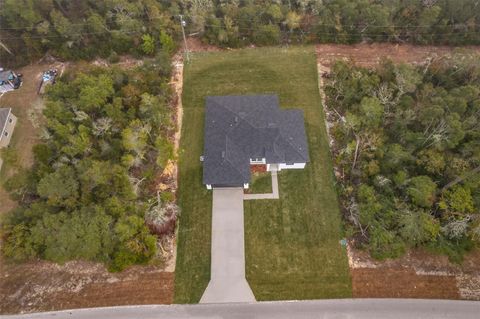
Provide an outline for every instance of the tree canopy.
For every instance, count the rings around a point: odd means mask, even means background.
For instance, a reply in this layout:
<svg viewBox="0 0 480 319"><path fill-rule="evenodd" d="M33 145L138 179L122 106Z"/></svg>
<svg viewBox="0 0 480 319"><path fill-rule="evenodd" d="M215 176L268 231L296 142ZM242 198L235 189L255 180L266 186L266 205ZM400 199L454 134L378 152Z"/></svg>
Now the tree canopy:
<svg viewBox="0 0 480 319"><path fill-rule="evenodd" d="M57 262L79 259L105 262L113 270L120 270L130 265L149 261L155 255L157 238L147 227L145 218L154 203L157 210L168 204L157 202L156 180L169 160L173 158L172 133L174 129L169 101L168 70L161 69L162 63L152 63L131 71L124 71L114 68L105 69L97 68L87 69L85 73L68 73L49 89L46 96L44 142L34 147L35 162L31 169L23 170L6 181L5 186L21 206L8 214L3 226L4 242L3 252L6 256L18 261L37 257Z"/></svg>
<svg viewBox="0 0 480 319"><path fill-rule="evenodd" d="M338 62L333 66L331 76L326 85L327 107L331 111L329 120L333 122L331 133L334 140L334 154L345 216L350 223L358 243L367 247L375 257L381 258L398 256L408 247L424 246L447 253L456 260L461 257L461 252L478 243L480 231L480 128L479 124L480 108L480 67L478 53L459 52L450 56L440 57L416 66L402 64L396 65L386 59L374 69L358 67L346 62Z"/></svg>
<svg viewBox="0 0 480 319"><path fill-rule="evenodd" d="M393 0L389 1L375 0L330 0L326 1L314 0L250 0L246 1L234 0L104 0L98 1L76 0L3 0L0 15L2 22L0 41L15 53L11 55L0 49L2 62L12 64L24 64L40 57L47 51L66 59L89 59L99 56L113 59L119 54L151 55L160 49L171 53L175 43L172 38L180 39L181 31L179 14L183 13L187 34L196 34L208 43L222 46L237 47L253 44L262 45L305 43L330 43L385 42L425 44L465 45L480 43L480 17L477 0L462 0L461 5L455 0Z"/></svg>

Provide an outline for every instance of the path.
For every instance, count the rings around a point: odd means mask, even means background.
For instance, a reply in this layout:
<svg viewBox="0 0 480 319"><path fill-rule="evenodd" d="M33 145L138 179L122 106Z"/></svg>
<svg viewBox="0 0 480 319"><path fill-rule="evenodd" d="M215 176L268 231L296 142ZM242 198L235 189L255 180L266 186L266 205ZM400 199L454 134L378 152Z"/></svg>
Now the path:
<svg viewBox="0 0 480 319"><path fill-rule="evenodd" d="M211 280L201 299L200 303L248 302L254 302L255 298L245 278L244 226L243 193L243 188L215 188L213 192L212 219L211 270Z"/></svg>
<svg viewBox="0 0 480 319"><path fill-rule="evenodd" d="M272 193L252 194L245 194L244 196L244 200L268 199L279 199L278 178L277 171L275 170L271 171L272 185Z"/></svg>
<svg viewBox="0 0 480 319"><path fill-rule="evenodd" d="M460 318L465 319L477 319L480 306L480 302L437 300L391 299L343 299L341 300L325 300L286 302L263 302L247 304L220 304L198 305L173 305L167 306L157 305L84 309L13 316L6 316L1 319L47 319L51 318L60 319L66 318L71 319L125 319L136 318L140 319L161 318L170 319L191 318L196 319L219 318L267 318L284 319L297 318L304 319L323 318L328 319L332 318L379 319L396 319L411 318L434 319Z"/></svg>

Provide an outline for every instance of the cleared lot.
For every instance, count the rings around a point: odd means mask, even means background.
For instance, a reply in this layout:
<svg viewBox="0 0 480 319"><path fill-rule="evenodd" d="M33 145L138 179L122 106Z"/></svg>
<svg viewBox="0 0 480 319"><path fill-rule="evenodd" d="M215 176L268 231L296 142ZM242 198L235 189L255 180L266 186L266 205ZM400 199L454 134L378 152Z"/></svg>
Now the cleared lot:
<svg viewBox="0 0 480 319"><path fill-rule="evenodd" d="M274 48L248 49L231 52L203 53L194 54L191 63L185 67L183 102L184 116L181 145L179 195L182 212L180 223L177 257L175 302L198 302L209 280L210 268L211 196L201 183L201 164L199 160L203 146L204 98L209 95L252 94L279 94L281 107L295 107L304 109L312 163L303 171L282 171L279 175L280 200L259 200L245 202L245 236L247 278L257 300L326 298L351 296L351 283L346 253L339 243L342 236L340 213L334 188L331 162L317 82L316 58L313 47L295 47L287 49Z"/></svg>

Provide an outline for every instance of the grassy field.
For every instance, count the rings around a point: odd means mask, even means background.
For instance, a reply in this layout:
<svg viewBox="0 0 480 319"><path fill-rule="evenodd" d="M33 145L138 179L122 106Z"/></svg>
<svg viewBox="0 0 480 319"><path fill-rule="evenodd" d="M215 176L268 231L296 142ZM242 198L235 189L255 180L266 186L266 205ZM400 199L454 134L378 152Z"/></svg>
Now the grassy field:
<svg viewBox="0 0 480 319"><path fill-rule="evenodd" d="M192 61L185 69L183 98L184 114L181 145L179 192L179 201L182 211L179 228L175 293L175 303L198 302L209 281L211 221L211 194L205 190L201 183L201 166L198 158L202 154L205 97L209 95L252 94L279 94L281 107L298 107L305 111L307 135L309 140L311 161L305 170L283 171L279 174L280 200L261 200L245 202L245 215L247 278L258 300L332 298L351 297L351 283L345 249L340 246L339 241L342 236L340 213L334 186L331 160L327 141L322 108L317 86L316 60L313 47L297 47L286 49L271 48L259 49L248 49L231 52L205 53L194 54Z"/></svg>

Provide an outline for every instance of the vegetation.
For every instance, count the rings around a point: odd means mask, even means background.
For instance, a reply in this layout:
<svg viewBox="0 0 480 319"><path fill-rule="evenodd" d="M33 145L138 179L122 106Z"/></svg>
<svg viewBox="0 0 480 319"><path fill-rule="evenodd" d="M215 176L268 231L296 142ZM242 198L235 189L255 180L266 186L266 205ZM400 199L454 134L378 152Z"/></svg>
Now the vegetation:
<svg viewBox="0 0 480 319"><path fill-rule="evenodd" d="M480 66L478 53L458 53L451 56L431 60L420 66L396 65L389 61L384 61L374 70L357 67L344 62L337 62L333 67L331 77L327 84L328 106L334 122L331 132L335 141L335 159L345 215L352 225L358 243L368 248L374 257L383 258L400 256L408 247L424 246L447 254L458 261L464 251L472 248L480 240L480 127L478 123L480 112Z"/></svg>
<svg viewBox="0 0 480 319"><path fill-rule="evenodd" d="M243 46L252 43L261 45L281 43L285 44L298 43L354 43L364 41L389 42L408 42L420 44L440 44L459 45L480 43L480 15L477 0L463 0L459 6L456 0L395 0L391 1L371 0L329 0L325 1L311 0L285 0L271 1L261 0L239 1L218 1L184 1L183 11L187 13L190 30L204 32L204 38L210 43L234 47Z"/></svg>
<svg viewBox="0 0 480 319"><path fill-rule="evenodd" d="M183 101L185 124L182 131L179 190L179 204L182 210L178 238L175 296L175 303L197 302L208 284L210 271L211 195L202 184L201 164L199 160L203 145L203 129L205 97L209 95L250 94L270 93L279 95L282 106L303 108L305 113L311 160L306 169L292 172L282 171L279 179L281 199L276 200L245 201L246 261L247 278L258 300L275 299L294 299L346 297L351 296L351 286L346 252L338 242L342 238L341 217L333 184L332 168L317 84L316 62L313 48L296 47L286 50L270 49L242 50L226 53L195 53L185 70Z"/></svg>
<svg viewBox="0 0 480 319"><path fill-rule="evenodd" d="M178 34L179 24L173 19L173 15L178 13L178 7L166 1L146 0L105 0L99 1L71 0L2 0L1 4L0 17L2 24L0 31L0 41L10 50L12 54L0 47L0 56L3 64L21 65L42 57L48 50L52 55L67 59L91 59L99 56L105 58L123 54L150 55L159 50L171 53L175 45L172 36Z"/></svg>
<svg viewBox="0 0 480 319"><path fill-rule="evenodd" d="M364 41L429 44L463 45L480 43L480 19L477 0L463 0L460 6L456 0L394 0L390 1L372 0L293 0L171 0L106 0L98 1L76 0L2 0L0 15L2 22L0 41L14 54L8 54L6 50L0 50L3 64L24 64L42 56L49 51L54 55L67 59L89 59L99 56L105 58L128 53L136 55L151 55L159 49L170 52L176 44L171 37L179 39L181 35L179 14L184 14L187 33L196 33L209 43L223 46L240 47L252 44L265 45L303 43L354 43Z"/></svg>
<svg viewBox="0 0 480 319"><path fill-rule="evenodd" d="M165 145L164 149L168 150L168 139L174 128L171 111L168 105L170 90L168 84L169 69L162 69L160 61L154 61L132 71L124 71L117 69L87 69L87 73L69 73L49 89L44 112L46 123L44 131L44 143L34 146L34 164L31 169L21 170L5 182L5 187L20 204L18 208L8 214L3 223L4 255L15 261L20 261L37 257L57 262L79 259L100 261L108 264L111 270L120 270L132 264L145 263L155 255L157 238L151 233L145 222L145 215L160 222L166 219L156 218L159 213L166 214L165 209L158 209L162 204L157 198L156 181L171 153L162 154L157 145ZM176 210L169 204L169 210Z"/></svg>
<svg viewBox="0 0 480 319"><path fill-rule="evenodd" d="M265 172L256 172L252 174L251 179L250 185L248 191L250 193L272 193L272 182L271 173Z"/></svg>

